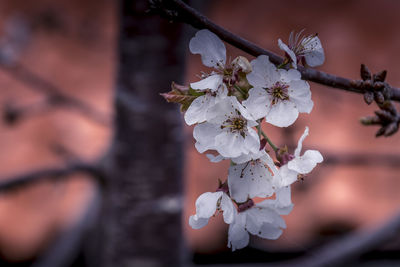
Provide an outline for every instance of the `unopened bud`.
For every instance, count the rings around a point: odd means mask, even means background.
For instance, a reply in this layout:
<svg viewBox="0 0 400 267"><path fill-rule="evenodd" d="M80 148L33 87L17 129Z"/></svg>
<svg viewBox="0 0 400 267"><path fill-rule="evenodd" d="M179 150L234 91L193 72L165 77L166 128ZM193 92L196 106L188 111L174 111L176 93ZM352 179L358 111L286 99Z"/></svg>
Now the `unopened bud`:
<svg viewBox="0 0 400 267"><path fill-rule="evenodd" d="M374 100L374 96L373 92L367 91L368 92L364 93L364 100L369 106Z"/></svg>
<svg viewBox="0 0 400 267"><path fill-rule="evenodd" d="M397 122L393 122L391 123L385 127L384 136L388 137L388 136L392 135L397 132L398 128L398 124Z"/></svg>
<svg viewBox="0 0 400 267"><path fill-rule="evenodd" d="M378 137L384 135L385 131L385 127L381 127L376 133L376 135L375 133L376 137Z"/></svg>
<svg viewBox="0 0 400 267"><path fill-rule="evenodd" d="M382 93L380 92L375 92L374 97L375 101L379 104L383 104L385 100L385 99Z"/></svg>
<svg viewBox="0 0 400 267"><path fill-rule="evenodd" d="M379 82L374 82L374 85L373 86L375 90L381 90L385 87L385 83L383 82L377 81Z"/></svg>
<svg viewBox="0 0 400 267"><path fill-rule="evenodd" d="M369 90L374 87L371 86L373 85L371 80L367 80L363 82L362 87L364 89Z"/></svg>
<svg viewBox="0 0 400 267"><path fill-rule="evenodd" d="M242 56L238 56L232 61L232 65L240 67L242 71L243 72L247 74L251 72L252 70L251 64L250 63L247 58L246 58Z"/></svg>
<svg viewBox="0 0 400 267"><path fill-rule="evenodd" d="M384 82L387 74L387 72L388 71L384 70L379 72L378 73L373 75L373 80L376 82Z"/></svg>
<svg viewBox="0 0 400 267"><path fill-rule="evenodd" d="M362 64L361 65L360 73L361 77L364 81L372 79L371 78L371 73L366 65Z"/></svg>
<svg viewBox="0 0 400 267"><path fill-rule="evenodd" d="M389 112L385 110L378 110L374 112L376 113L375 114L379 117L381 121L393 121L393 115Z"/></svg>
<svg viewBox="0 0 400 267"><path fill-rule="evenodd" d="M360 122L364 125L367 125L380 124L380 122L381 122L379 118L374 116L366 116L368 117L364 117L360 118Z"/></svg>

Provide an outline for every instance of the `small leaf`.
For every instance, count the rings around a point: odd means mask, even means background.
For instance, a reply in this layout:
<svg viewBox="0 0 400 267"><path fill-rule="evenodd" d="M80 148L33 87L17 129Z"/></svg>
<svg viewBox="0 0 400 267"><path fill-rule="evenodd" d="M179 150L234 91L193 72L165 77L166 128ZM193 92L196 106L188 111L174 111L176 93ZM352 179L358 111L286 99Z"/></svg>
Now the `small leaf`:
<svg viewBox="0 0 400 267"><path fill-rule="evenodd" d="M164 97L164 99L168 102L181 104L180 108L181 112L185 112L189 107L192 102L198 97L203 95L206 93L199 91L197 91L187 86L180 85L175 83L176 82L172 82L171 86L172 90L166 93L161 93L160 95Z"/></svg>

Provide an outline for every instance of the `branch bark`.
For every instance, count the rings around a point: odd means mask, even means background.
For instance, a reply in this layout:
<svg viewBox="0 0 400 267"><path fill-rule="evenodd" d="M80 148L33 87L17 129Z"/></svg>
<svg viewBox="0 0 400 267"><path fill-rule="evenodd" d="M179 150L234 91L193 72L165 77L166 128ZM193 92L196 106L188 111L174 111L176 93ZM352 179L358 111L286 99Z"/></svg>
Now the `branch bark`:
<svg viewBox="0 0 400 267"><path fill-rule="evenodd" d="M199 29L207 29L213 32L223 40L249 54L256 57L260 55L267 55L272 63L278 65L283 62L283 58L270 51L264 49L247 40L242 38L237 35L230 32L210 20L205 16L182 1L180 0L152 0L153 5L152 8L153 12L157 13L170 20L183 22ZM364 93L364 91L353 86L354 80L349 79L327 73L310 68L298 66L298 71L300 71L303 79L324 85L329 87L357 93ZM400 88L391 87L389 90L391 95L391 100L400 101Z"/></svg>
<svg viewBox="0 0 400 267"><path fill-rule="evenodd" d="M115 132L113 142L106 161L109 180L108 186L105 190L105 212L102 220L104 232L102 259L99 266L179 266L181 262L181 243L182 239L181 218L182 165L183 159L182 146L183 142L181 116L176 106L169 105L159 94L169 88L171 80L182 81L184 70L184 53L181 29L156 16L151 15L147 12L148 4L146 0L120 0L120 25L117 82L114 102L115 108Z"/></svg>
<svg viewBox="0 0 400 267"><path fill-rule="evenodd" d="M13 63L12 65L6 65L0 62L0 69L7 73L15 79L21 82L31 89L39 92L44 94L47 98L47 105L50 106L55 107L59 106L73 109L77 111L84 116L102 125L110 126L110 119L106 116L97 111L80 100L69 96L65 94L55 85L45 79L34 73L27 68L21 64L17 63Z"/></svg>
<svg viewBox="0 0 400 267"><path fill-rule="evenodd" d="M11 190L38 182L46 179L55 180L59 179L78 172L82 172L87 173L99 181L103 183L103 177L96 165L80 162L69 164L63 167L56 167L48 168L30 172L23 174L11 177L0 179L0 192L7 192Z"/></svg>

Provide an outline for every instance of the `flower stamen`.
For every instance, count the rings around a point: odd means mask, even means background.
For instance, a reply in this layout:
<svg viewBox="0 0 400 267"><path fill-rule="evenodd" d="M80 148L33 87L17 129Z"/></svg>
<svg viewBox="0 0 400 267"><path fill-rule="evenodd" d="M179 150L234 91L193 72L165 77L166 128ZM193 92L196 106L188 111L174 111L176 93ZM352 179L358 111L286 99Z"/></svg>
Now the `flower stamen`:
<svg viewBox="0 0 400 267"><path fill-rule="evenodd" d="M288 90L289 86L289 85L282 83L278 81L272 87L268 88L264 88L272 97L272 105L276 104L279 101L289 100Z"/></svg>

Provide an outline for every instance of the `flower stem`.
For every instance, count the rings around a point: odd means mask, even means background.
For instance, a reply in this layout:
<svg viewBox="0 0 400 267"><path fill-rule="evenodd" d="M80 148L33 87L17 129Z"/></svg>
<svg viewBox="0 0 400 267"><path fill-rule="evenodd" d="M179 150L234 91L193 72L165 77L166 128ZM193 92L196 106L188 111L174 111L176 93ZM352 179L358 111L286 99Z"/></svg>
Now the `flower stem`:
<svg viewBox="0 0 400 267"><path fill-rule="evenodd" d="M265 138L268 143L276 153L278 151L278 149L272 142L265 133L261 130L261 135Z"/></svg>
<svg viewBox="0 0 400 267"><path fill-rule="evenodd" d="M239 87L236 85L234 85L234 88L241 93L244 98L247 98L247 94Z"/></svg>

